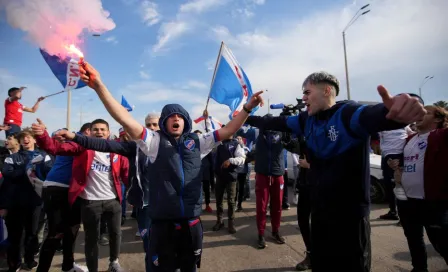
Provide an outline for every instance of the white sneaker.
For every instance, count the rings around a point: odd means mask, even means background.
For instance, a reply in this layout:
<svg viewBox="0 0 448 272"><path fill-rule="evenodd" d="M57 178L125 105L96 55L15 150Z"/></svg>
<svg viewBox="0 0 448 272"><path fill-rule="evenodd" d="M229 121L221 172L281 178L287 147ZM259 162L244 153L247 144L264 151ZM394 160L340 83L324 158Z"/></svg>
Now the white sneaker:
<svg viewBox="0 0 448 272"><path fill-rule="evenodd" d="M135 235L136 237L140 237L141 235L139 231L137 231Z"/></svg>
<svg viewBox="0 0 448 272"><path fill-rule="evenodd" d="M108 271L111 272L124 272L124 270L119 263L117 259L116 261L111 262L109 265L109 267Z"/></svg>
<svg viewBox="0 0 448 272"><path fill-rule="evenodd" d="M298 205L298 194L295 194L293 199L293 203L296 205Z"/></svg>
<svg viewBox="0 0 448 272"><path fill-rule="evenodd" d="M73 265L73 268L67 271L61 270L64 272L88 272L88 268L85 266L77 265L75 262Z"/></svg>
<svg viewBox="0 0 448 272"><path fill-rule="evenodd" d="M393 190L395 195L398 200L402 200L403 201L407 200L407 197L405 193L404 189L400 184L396 184L395 188Z"/></svg>

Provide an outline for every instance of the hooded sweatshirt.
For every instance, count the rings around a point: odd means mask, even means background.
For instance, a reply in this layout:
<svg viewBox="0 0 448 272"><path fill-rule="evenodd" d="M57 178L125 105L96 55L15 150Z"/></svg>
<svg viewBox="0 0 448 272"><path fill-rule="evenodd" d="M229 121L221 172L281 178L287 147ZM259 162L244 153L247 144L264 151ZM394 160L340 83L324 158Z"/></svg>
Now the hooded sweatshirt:
<svg viewBox="0 0 448 272"><path fill-rule="evenodd" d="M219 135L217 131L210 132L199 136L191 132L192 126L192 121L187 111L181 106L177 104L168 104L163 108L159 122L160 131L155 132L145 128L143 130L142 139L136 142L149 159L147 170L151 174L147 176L150 196L148 210L153 222L164 220L178 220L193 219L199 217L201 213L202 199L202 188L201 159L207 155L220 142ZM178 114L182 117L184 124L184 128L181 136L176 139L170 135L166 126L167 119L174 114Z"/></svg>

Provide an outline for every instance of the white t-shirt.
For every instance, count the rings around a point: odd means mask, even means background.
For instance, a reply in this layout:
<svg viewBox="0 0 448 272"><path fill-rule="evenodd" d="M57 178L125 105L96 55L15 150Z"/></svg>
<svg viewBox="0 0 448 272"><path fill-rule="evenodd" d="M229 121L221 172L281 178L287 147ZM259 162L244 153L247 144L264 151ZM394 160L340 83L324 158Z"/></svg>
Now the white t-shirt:
<svg viewBox="0 0 448 272"><path fill-rule="evenodd" d="M429 132L424 134L414 136L407 144L404 149L404 165L402 179L402 185L406 193L406 196L412 198L423 199L425 198L424 189L424 159L428 141Z"/></svg>
<svg viewBox="0 0 448 272"><path fill-rule="evenodd" d="M110 153L107 153L95 151L94 158L89 172L87 176L86 182L86 186L83 191L80 195L81 198L88 200L108 200L117 198L117 193L115 188L111 170L110 159Z"/></svg>
<svg viewBox="0 0 448 272"><path fill-rule="evenodd" d="M408 127L401 129L394 130L388 131L384 131L379 133L380 137L380 146L382 153L383 157L390 154L402 154L406 139L407 139L410 128Z"/></svg>

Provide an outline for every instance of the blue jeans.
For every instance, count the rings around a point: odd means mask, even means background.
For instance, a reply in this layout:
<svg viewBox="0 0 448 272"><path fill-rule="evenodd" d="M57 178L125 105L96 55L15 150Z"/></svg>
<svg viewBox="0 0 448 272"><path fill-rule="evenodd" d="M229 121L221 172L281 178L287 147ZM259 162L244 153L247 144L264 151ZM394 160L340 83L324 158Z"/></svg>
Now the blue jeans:
<svg viewBox="0 0 448 272"><path fill-rule="evenodd" d="M11 127L9 130L5 130L5 132L6 138L11 135L17 133L18 133L22 130L21 129L18 125L13 124L9 124L7 125Z"/></svg>
<svg viewBox="0 0 448 272"><path fill-rule="evenodd" d="M148 254L149 248L150 226L151 228L151 218L149 218L148 209L147 205L146 207L141 208L137 208L137 216L138 230L140 234L142 240L145 253L145 264L146 272L150 272L151 270L152 261Z"/></svg>

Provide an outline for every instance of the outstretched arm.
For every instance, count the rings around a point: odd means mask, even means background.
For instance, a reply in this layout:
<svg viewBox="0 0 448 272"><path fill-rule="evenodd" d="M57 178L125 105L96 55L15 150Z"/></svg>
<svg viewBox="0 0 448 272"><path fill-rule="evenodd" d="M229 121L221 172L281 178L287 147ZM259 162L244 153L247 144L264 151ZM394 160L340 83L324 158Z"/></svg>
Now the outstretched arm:
<svg viewBox="0 0 448 272"><path fill-rule="evenodd" d="M25 107L24 106L23 111L33 113L35 113L39 107L40 102L46 98L43 97L39 97L37 101L33 107L31 108Z"/></svg>
<svg viewBox="0 0 448 272"><path fill-rule="evenodd" d="M216 131L220 139L226 139L233 135L242 127L249 115L253 108L257 107L259 105L263 106L264 103L261 95L264 91L260 91L254 94L253 94L249 101L243 106L243 110L236 115L231 121L226 124L226 126Z"/></svg>
<svg viewBox="0 0 448 272"><path fill-rule="evenodd" d="M56 134L56 138L62 140L71 140L76 143L87 149L102 152L110 152L118 154L127 157L136 157L136 143L132 141L132 142L120 142L113 140L108 140L100 138L88 137L84 135L76 134L72 132L65 130L61 130Z"/></svg>
<svg viewBox="0 0 448 272"><path fill-rule="evenodd" d="M143 131L143 126L137 122L125 108L117 101L114 98L107 88L101 80L99 72L94 69L88 62L84 62L79 65L81 75L81 79L90 87L95 90L98 96L111 116L119 123L120 123L133 139L136 140L141 139Z"/></svg>
<svg viewBox="0 0 448 272"><path fill-rule="evenodd" d="M261 95L264 91L259 91L253 95L247 103L243 106L243 110L236 115L226 126L218 130L211 132L205 134L199 137L201 154L204 158L216 145L218 145L221 140L226 139L235 134L242 126L245 122L253 108L257 107L259 105L263 106L264 103Z"/></svg>
<svg viewBox="0 0 448 272"><path fill-rule="evenodd" d="M76 156L80 154L86 150L77 144L72 142L66 142L62 143L50 137L45 129L45 126L41 120L37 118L37 123L32 123L32 129L35 135L36 135L36 139L37 145L48 153L54 155L72 156Z"/></svg>

